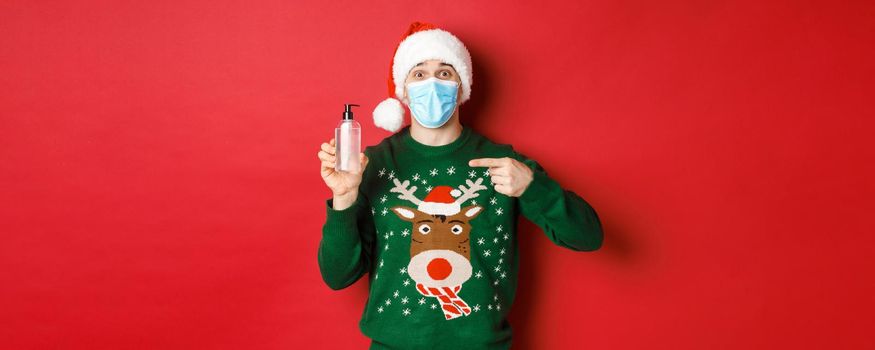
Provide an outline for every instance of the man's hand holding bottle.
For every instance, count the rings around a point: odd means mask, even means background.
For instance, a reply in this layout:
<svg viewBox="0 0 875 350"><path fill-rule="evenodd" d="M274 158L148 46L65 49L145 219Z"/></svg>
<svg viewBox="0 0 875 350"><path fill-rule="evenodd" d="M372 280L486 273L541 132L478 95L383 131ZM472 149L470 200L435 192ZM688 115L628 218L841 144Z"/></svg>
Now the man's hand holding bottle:
<svg viewBox="0 0 875 350"><path fill-rule="evenodd" d="M342 210L347 208L354 204L358 194L358 187L362 180L362 175L368 162L367 156L362 152L359 153L361 164L360 170L352 172L342 171L335 170L336 159L335 150L336 139L332 138L329 142L322 143L318 156L321 161L321 176L333 193L333 209L338 210Z"/></svg>

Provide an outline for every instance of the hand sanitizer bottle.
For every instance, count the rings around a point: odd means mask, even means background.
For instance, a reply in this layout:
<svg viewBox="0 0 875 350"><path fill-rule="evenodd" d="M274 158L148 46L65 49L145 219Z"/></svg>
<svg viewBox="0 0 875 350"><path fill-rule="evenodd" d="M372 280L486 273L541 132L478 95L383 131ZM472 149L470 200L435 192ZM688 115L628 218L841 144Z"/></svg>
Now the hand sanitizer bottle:
<svg viewBox="0 0 875 350"><path fill-rule="evenodd" d="M350 108L353 106L360 106L355 104L345 104L345 111L343 114L343 118L335 130L335 152L336 160L335 169L340 171L353 172L359 171L361 166L360 157L361 128L359 123L353 119L353 113Z"/></svg>

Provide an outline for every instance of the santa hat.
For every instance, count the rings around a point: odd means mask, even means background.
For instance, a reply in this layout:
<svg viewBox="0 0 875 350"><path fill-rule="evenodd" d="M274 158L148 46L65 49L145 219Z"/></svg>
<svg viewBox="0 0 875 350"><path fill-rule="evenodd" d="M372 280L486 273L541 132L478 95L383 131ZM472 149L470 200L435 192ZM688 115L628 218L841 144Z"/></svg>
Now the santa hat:
<svg viewBox="0 0 875 350"><path fill-rule="evenodd" d="M452 34L428 23L414 22L410 26L397 47L393 58L390 64L390 72L388 82L388 89L389 97L377 105L373 112L374 124L379 127L394 132L401 128L405 111L401 102L404 92L404 82L410 70L419 63L432 59L437 59L453 66L460 77L462 93L459 104L466 102L470 97L470 89L472 82L472 66L470 54L462 42Z"/></svg>
<svg viewBox="0 0 875 350"><path fill-rule="evenodd" d="M456 202L455 197L459 197L461 195L461 191L450 186L435 186L425 198L419 203L417 210L434 215L454 215L460 212L460 204Z"/></svg>

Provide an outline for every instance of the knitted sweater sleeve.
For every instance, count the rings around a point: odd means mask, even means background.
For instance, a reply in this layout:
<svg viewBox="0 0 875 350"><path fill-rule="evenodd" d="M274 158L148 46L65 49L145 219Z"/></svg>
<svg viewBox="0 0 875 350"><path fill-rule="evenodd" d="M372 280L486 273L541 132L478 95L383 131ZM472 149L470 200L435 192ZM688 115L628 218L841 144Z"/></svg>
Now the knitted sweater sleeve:
<svg viewBox="0 0 875 350"><path fill-rule="evenodd" d="M545 169L537 162L519 153L514 151L512 157L532 168L533 174L533 180L518 199L519 207L522 215L540 227L552 242L560 246L576 251L594 251L601 247L603 240L603 229L599 218L593 207L586 201L574 192L564 189L546 173Z"/></svg>
<svg viewBox="0 0 875 350"><path fill-rule="evenodd" d="M327 199L327 217L322 229L322 237L318 249L318 263L323 280L332 290L339 290L347 287L355 282L371 268L372 264L376 229L366 196L360 192L354 204L347 208L339 210L333 208L333 199Z"/></svg>

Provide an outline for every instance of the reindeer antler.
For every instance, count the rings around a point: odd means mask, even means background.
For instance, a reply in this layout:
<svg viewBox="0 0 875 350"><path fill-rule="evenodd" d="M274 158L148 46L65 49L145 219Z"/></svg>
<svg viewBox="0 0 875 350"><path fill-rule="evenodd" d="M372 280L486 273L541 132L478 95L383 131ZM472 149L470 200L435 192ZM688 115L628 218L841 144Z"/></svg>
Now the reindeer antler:
<svg viewBox="0 0 875 350"><path fill-rule="evenodd" d="M455 202L461 204L465 202L466 200L478 197L480 195L476 192L480 190L486 189L488 188L480 184L484 178L478 178L475 183L469 179L466 179L467 189L464 184L459 186L459 190L461 190L462 194L461 196L457 198Z"/></svg>
<svg viewBox="0 0 875 350"><path fill-rule="evenodd" d="M397 198L407 200L417 205L421 204L421 200L416 197L414 193L417 188L416 186L413 186L408 189L407 187L410 183L410 181L406 180L402 183L396 178L394 178L395 187L389 190L391 192L395 192L400 193Z"/></svg>

